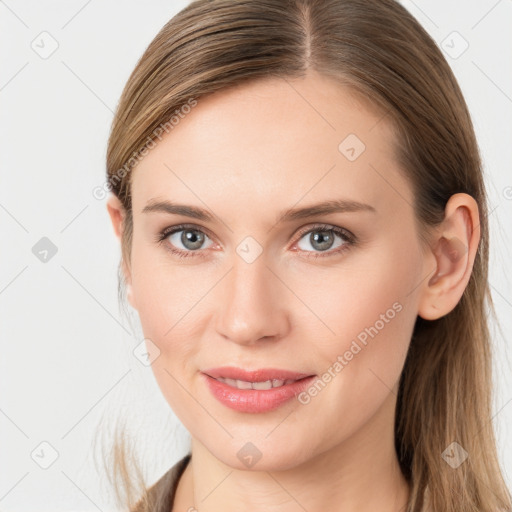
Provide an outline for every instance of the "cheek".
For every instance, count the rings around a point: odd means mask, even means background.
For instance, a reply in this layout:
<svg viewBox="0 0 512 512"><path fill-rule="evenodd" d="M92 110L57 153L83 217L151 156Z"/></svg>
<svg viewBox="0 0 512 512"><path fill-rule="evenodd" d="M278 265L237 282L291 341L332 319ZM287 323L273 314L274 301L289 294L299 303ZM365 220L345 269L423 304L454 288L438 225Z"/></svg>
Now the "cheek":
<svg viewBox="0 0 512 512"><path fill-rule="evenodd" d="M196 315L200 308L202 296L206 294L211 287L207 279L191 281L190 273L159 263L149 253L146 258L141 250L138 257L133 259L138 263L133 265L134 272L132 278L133 291L137 305L137 309L144 338L148 339L158 347L159 353L152 363L151 368L163 396L174 412L187 425L193 424L193 419L201 413L201 408L195 408L196 403L187 391L189 384L188 378L195 371L200 349L198 341L202 336L200 332L201 324Z"/></svg>
<svg viewBox="0 0 512 512"><path fill-rule="evenodd" d="M403 367L417 315L417 297L413 290L421 280L420 260L414 250L410 250L408 257L400 258L390 245L385 251L381 248L372 255L369 253L338 273L333 273L323 288L323 295L315 295L315 301L310 304L312 309L322 312L321 318L335 333L323 337L315 345L315 353L322 362L320 378L322 382L317 385L318 391L310 389L314 396L303 396L305 403L309 398L315 414L325 413L332 414L336 424L344 425L348 430L361 425L370 418L395 389ZM348 413L351 418L350 425L345 421Z"/></svg>
<svg viewBox="0 0 512 512"><path fill-rule="evenodd" d="M183 373L195 358L198 348L197 340L201 338L200 332L201 326L195 313L201 309L201 300L213 286L206 272L198 278L197 273L201 273L200 266L181 268L161 255L162 249L156 250L141 243L135 246L132 257L132 288L144 337L150 339L159 349L160 355L151 365L158 379L170 380L167 371L174 374Z"/></svg>
<svg viewBox="0 0 512 512"><path fill-rule="evenodd" d="M416 314L413 310L416 305L417 298L413 291L421 280L421 260L419 252L410 246L407 257L401 257L395 245L390 241L368 249L353 253L349 258L333 267L298 267L287 276L287 283L296 293L316 316L310 315L307 321L312 331L314 326L317 333L314 339L321 342L322 349L329 353L344 348L345 344L358 336L364 341L366 329L376 325L380 335L389 332L389 343L401 343L391 333L398 334L404 326L404 317L416 319Z"/></svg>
<svg viewBox="0 0 512 512"><path fill-rule="evenodd" d="M158 247L155 243L145 240L138 230L134 228L132 259L132 285L133 293L145 336L153 335L157 339L161 340L170 339L174 332L183 322L179 319L187 320L187 315L194 303L199 299L198 295L201 291L203 282L200 278L193 281L190 277L195 270L182 268L173 261L163 247Z"/></svg>
<svg viewBox="0 0 512 512"><path fill-rule="evenodd" d="M148 272L142 275L139 282L134 282L133 288L137 303L137 308L143 333L146 338L150 338L158 347L161 353L158 364L173 368L179 365L185 365L198 350L197 340L201 339L202 325L197 317L197 313L201 308L201 298L207 294L211 286L206 281L192 282L189 276L185 278L180 274L154 268Z"/></svg>

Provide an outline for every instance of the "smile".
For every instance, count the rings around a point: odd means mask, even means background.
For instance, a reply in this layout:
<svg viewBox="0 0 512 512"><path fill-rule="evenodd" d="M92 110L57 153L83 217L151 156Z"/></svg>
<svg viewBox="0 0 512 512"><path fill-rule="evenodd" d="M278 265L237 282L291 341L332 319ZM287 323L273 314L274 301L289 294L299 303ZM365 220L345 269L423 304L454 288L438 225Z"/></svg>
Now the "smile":
<svg viewBox="0 0 512 512"><path fill-rule="evenodd" d="M283 386L297 381L293 379L282 380L276 379L268 380L260 382L251 382L226 378L222 378L218 377L220 378L216 378L217 381L222 382L234 388L242 390L249 389L264 390L268 390L268 389L281 387Z"/></svg>

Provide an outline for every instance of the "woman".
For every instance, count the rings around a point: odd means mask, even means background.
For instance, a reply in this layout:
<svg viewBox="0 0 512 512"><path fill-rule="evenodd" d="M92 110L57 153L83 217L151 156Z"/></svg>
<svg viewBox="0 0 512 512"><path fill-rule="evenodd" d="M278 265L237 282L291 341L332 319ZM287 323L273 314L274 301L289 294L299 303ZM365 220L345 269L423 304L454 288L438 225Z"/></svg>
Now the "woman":
<svg viewBox="0 0 512 512"><path fill-rule="evenodd" d="M191 434L191 452L135 500L126 469L120 476L128 484L126 505L132 510L217 511L245 510L442 511L512 511L510 496L500 471L491 419L490 340L486 316L489 295L487 204L480 159L471 120L458 84L435 42L404 8L392 0L199 0L191 3L164 26L140 59L123 92L112 127L107 156L110 218L122 248L122 277L129 302L138 311L154 375L167 402Z"/></svg>

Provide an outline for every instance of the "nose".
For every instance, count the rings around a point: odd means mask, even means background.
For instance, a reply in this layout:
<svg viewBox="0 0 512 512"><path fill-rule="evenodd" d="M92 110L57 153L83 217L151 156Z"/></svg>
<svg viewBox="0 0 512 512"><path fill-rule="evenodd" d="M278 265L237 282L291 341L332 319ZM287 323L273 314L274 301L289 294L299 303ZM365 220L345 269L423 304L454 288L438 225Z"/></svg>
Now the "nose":
<svg viewBox="0 0 512 512"><path fill-rule="evenodd" d="M216 327L218 333L226 339L242 345L251 345L263 340L277 340L286 335L290 326L287 304L291 304L290 297L286 295L286 288L271 269L267 265L267 261L261 256L251 263L247 263L241 257L235 256L232 269L225 278L217 306Z"/></svg>

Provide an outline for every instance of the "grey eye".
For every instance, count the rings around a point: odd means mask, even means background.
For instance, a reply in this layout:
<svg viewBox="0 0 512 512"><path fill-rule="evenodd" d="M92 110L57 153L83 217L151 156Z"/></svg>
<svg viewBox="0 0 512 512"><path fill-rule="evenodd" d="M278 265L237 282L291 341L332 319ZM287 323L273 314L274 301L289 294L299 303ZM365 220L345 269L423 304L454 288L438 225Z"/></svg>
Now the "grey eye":
<svg viewBox="0 0 512 512"><path fill-rule="evenodd" d="M206 239L209 239L206 234L198 230L190 228L185 228L176 231L169 235L168 237L172 245L173 245L179 249L183 249L187 250L194 251L201 248L204 243ZM182 247L178 246L182 243Z"/></svg>
<svg viewBox="0 0 512 512"><path fill-rule="evenodd" d="M331 229L318 229L318 228L310 231L303 236L300 240L306 239L310 244L314 251L325 251L330 249L339 247L345 243L342 236L336 233ZM342 240L342 242L335 246L333 246L335 240L335 236ZM309 251L310 249L306 247L301 247L299 241L298 245L301 250Z"/></svg>

